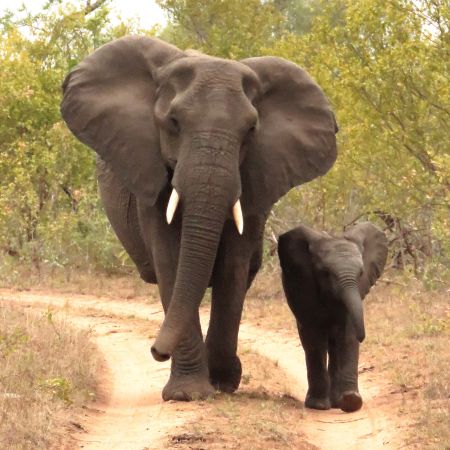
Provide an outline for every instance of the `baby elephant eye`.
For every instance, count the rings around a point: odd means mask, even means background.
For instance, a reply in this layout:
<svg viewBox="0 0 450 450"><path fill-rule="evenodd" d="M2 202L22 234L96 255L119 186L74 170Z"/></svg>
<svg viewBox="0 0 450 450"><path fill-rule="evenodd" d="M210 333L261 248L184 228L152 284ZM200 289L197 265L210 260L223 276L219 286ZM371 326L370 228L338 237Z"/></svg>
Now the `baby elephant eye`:
<svg viewBox="0 0 450 450"><path fill-rule="evenodd" d="M363 275L364 271L362 267L359 272L358 277L359 278Z"/></svg>

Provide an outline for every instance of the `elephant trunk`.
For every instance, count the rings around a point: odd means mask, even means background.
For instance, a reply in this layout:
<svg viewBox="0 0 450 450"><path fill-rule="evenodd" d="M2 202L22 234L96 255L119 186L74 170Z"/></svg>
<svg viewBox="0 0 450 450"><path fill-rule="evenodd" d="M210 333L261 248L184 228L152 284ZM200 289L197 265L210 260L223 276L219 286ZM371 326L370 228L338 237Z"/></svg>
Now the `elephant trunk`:
<svg viewBox="0 0 450 450"><path fill-rule="evenodd" d="M151 349L153 357L160 362L170 358L185 333L193 323L203 296L209 284L224 223L240 193L240 185L238 159L234 154L239 150L238 146L231 146L228 141L212 145L207 138L200 141L202 145L194 147L189 153L189 157L178 162L172 183L180 196L180 205L182 209L182 230L177 274L170 304L160 331ZM214 156L220 151L219 158Z"/></svg>
<svg viewBox="0 0 450 450"><path fill-rule="evenodd" d="M364 318L362 300L358 289L356 285L354 286L345 288L342 293L342 300L349 314L352 323L356 333L356 337L359 342L362 342L365 338L365 333Z"/></svg>

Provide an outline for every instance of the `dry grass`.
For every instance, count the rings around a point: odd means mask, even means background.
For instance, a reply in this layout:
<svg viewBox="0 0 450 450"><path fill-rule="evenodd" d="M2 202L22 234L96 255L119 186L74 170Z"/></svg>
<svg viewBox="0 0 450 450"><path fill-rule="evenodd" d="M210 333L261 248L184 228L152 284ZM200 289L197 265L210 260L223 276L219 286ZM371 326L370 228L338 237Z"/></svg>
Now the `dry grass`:
<svg viewBox="0 0 450 450"><path fill-rule="evenodd" d="M99 361L95 347L90 342L88 332L72 330L66 323L54 319L51 312L43 314L31 314L0 303L0 449L39 449L64 448L63 442L67 443L67 430L77 425L76 419L80 406L93 398L95 387L95 375Z"/></svg>
<svg viewBox="0 0 450 450"><path fill-rule="evenodd" d="M317 448L305 442L305 437L301 433L303 413L303 403L286 395L288 382L283 372L271 361L245 349L240 351L244 371L241 384L238 392L232 395L222 394L217 395L213 400L205 402L198 410L195 421L177 429L175 433L168 438L167 447L186 450L215 449L234 449L277 450L292 449L305 450Z"/></svg>
<svg viewBox="0 0 450 450"><path fill-rule="evenodd" d="M366 307L366 315L368 324L366 350L378 371L388 374L394 386L394 391L401 391L403 400L400 413L409 415L413 423L409 430L409 436L405 443L413 448L430 449L450 449L450 301L449 290L427 292L416 282L410 281L405 288L404 283L379 286L368 299Z"/></svg>
<svg viewBox="0 0 450 450"><path fill-rule="evenodd" d="M252 286L247 295L243 312L243 319L248 320L267 329L281 331L285 331L291 333L297 333L296 322L287 304L281 282L281 276L277 267L273 272L260 272L257 276Z"/></svg>
<svg viewBox="0 0 450 450"><path fill-rule="evenodd" d="M380 395L384 396L385 407L404 424L405 448L450 450L450 299L448 287L437 291L425 291L421 284L410 279L401 279L388 272L383 278L387 282L379 282L365 301L367 337L361 349L361 360L373 369L374 377L389 384L383 386ZM297 406L292 408L292 403L284 404L283 388L266 391L259 389L267 384L263 379L259 384L254 376L259 372L254 363L244 361L244 368L250 367L243 379L243 387L247 390L241 395L225 396L208 407L216 410L205 413L217 418L217 425L213 421L205 428L199 420L189 432L176 434L168 445L178 448L226 448L219 443L226 442L229 448L238 448L232 435L252 437L261 432L268 443L266 448L289 448L286 443L296 442L297 436L289 434L294 428L279 428L289 410L298 421L301 414ZM282 288L279 272L259 272L247 298L243 318L268 329L282 330L293 337L297 335L295 321L287 305ZM69 280L58 277L46 278L41 275L38 287L42 289L54 289L69 293L85 293L126 298L144 297L158 299L157 287L144 284L136 275L129 277L111 277L73 272ZM22 277L22 288L27 288L33 284ZM281 371L274 367L276 377L282 379ZM269 367L266 359L262 366Z"/></svg>
<svg viewBox="0 0 450 450"><path fill-rule="evenodd" d="M86 294L100 296L108 296L112 295L126 299L144 297L148 297L149 293L158 296L157 286L147 284L140 278L135 269L121 275L109 275L105 273L96 273L79 269L67 268L42 268L38 270L36 267L25 266L3 267L0 266L0 278L2 287L20 290L50 290L64 293L79 294Z"/></svg>
<svg viewBox="0 0 450 450"><path fill-rule="evenodd" d="M394 274L385 274L384 279L375 286L365 301L365 309L367 337L361 348L361 359L367 365L374 368L374 374L381 380L387 380L389 384L381 395L401 394L402 402L394 402L395 395L391 395L392 399L391 412L394 417L401 417L400 422L404 423L405 448L449 450L450 446L450 293L449 287L436 291L426 291L419 282L409 279L396 278ZM297 334L295 322L286 302L278 273L258 275L247 299L244 311L244 320L249 320L269 329L283 330L290 334Z"/></svg>

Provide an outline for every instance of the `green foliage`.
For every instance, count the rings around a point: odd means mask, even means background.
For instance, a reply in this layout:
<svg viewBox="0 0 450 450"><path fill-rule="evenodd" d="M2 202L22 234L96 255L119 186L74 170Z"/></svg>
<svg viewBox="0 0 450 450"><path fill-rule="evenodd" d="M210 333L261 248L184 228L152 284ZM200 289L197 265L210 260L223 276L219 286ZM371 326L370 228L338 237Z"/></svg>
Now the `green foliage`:
<svg viewBox="0 0 450 450"><path fill-rule="evenodd" d="M160 37L184 48L193 48L212 55L237 59L249 56L275 54L294 61L308 70L322 87L331 100L340 126L338 161L326 176L290 192L275 208L269 222L267 254L272 254L275 235L304 221L319 228L338 231L357 220L371 219L387 230L391 242L392 266L401 268L410 267L431 287L440 287L448 276L450 247L449 230L450 155L449 148L450 84L448 78L450 59L449 4L443 0L410 1L290 0L158 0L170 20ZM69 3L65 1L50 0L40 14L32 15L25 10L18 14L8 14L0 20L0 240L4 268L14 260L53 267L87 267L112 271L124 265L128 260L111 231L98 200L92 152L74 139L59 116L60 84L71 67L104 42L136 30L129 24L110 25L108 1ZM157 30L138 31L152 36Z"/></svg>
<svg viewBox="0 0 450 450"><path fill-rule="evenodd" d="M283 25L284 29L290 32L298 34L304 34L310 31L312 26L312 23L315 17L320 14L321 6L321 0L274 0L275 5L277 8L284 16L284 21Z"/></svg>
<svg viewBox="0 0 450 450"><path fill-rule="evenodd" d="M0 146L0 252L18 258L23 262L43 263L64 267L68 265L109 269L118 265L120 247L113 236L99 205L94 167L94 154L73 137L61 119L59 109L61 84L65 76L74 65L98 46L129 31L125 25L114 28L109 27L108 10L100 1L97 9L90 11L87 6L68 4L59 6L57 2L49 2L48 8L36 16L25 12L17 20L8 16L1 20L0 46ZM24 35L18 31L27 30Z"/></svg>
<svg viewBox="0 0 450 450"><path fill-rule="evenodd" d="M158 0L157 3L167 12L170 22L169 27L164 30L161 37L173 43L181 48L193 48L211 55L227 58L238 59L260 54L262 47L273 43L282 30L283 17L272 0L262 2L258 0L226 0Z"/></svg>
<svg viewBox="0 0 450 450"><path fill-rule="evenodd" d="M40 384L41 388L49 391L52 395L68 404L72 403L70 396L73 388L71 387L70 381L65 378L61 377L56 377L58 378L54 378L43 380Z"/></svg>
<svg viewBox="0 0 450 450"><path fill-rule="evenodd" d="M314 19L310 33L302 35L288 34L265 52L288 58L307 68L326 92L334 106L339 124L339 156L336 164L326 176L289 195L281 208L286 208L286 202L298 205L298 217L314 224L321 223L323 228L339 229L361 217L375 219L391 233L395 249L394 256L401 259L404 266L405 254L419 271L424 259L430 260L434 254L444 267L450 250L449 238L450 162L449 142L450 86L447 75L450 69L449 24L449 7L439 0L421 3L421 9L410 2L401 0L355 2L335 0L323 2L322 12Z"/></svg>

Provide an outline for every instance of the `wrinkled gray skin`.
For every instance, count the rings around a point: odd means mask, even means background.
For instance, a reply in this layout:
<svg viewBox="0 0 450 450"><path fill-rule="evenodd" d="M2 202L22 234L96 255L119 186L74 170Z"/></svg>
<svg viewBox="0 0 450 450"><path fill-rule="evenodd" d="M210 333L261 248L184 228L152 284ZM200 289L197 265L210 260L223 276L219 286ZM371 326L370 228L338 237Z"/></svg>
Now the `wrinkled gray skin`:
<svg viewBox="0 0 450 450"><path fill-rule="evenodd" d="M241 375L241 365L236 353L238 332L244 297L261 263L263 229L272 204L293 186L309 181L327 172L336 159L336 123L328 102L320 89L301 68L283 59L270 57L253 58L237 62L182 51L159 40L145 37L125 37L105 45L81 62L65 79L63 86L62 114L72 133L98 153L97 166L101 196L109 219L117 235L146 282L158 284L166 316L151 350L153 357L160 362L172 357L171 376L163 391L163 399L188 400L207 397L216 389L231 393L238 388ZM200 326L198 309L207 286L212 286L212 305L210 322L205 345ZM166 222L166 210L173 187L179 193L180 202L171 225ZM237 231L230 212L239 198L242 204L244 231L242 237Z"/></svg>
<svg viewBox="0 0 450 450"><path fill-rule="evenodd" d="M359 344L365 339L365 333L362 300L382 273L387 258L387 240L383 232L368 222L353 227L341 237L332 237L325 233L315 231L305 226L298 227L280 236L278 250L282 271L283 286L290 307L297 321L300 339L305 352L309 387L306 397L305 406L316 409L339 408L347 412L355 411L361 408L362 400L358 388L358 370Z"/></svg>

